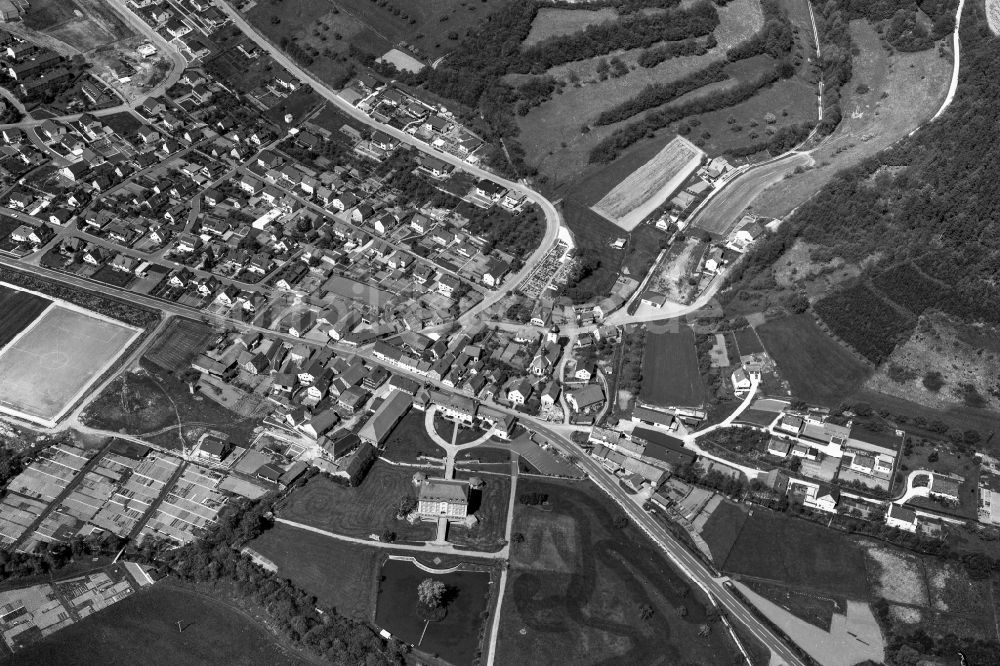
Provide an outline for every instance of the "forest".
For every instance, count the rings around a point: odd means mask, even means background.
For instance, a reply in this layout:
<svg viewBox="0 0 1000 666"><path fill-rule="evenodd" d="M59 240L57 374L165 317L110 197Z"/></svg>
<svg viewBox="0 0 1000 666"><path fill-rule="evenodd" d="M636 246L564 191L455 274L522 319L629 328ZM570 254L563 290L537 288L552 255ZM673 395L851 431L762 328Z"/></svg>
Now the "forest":
<svg viewBox="0 0 1000 666"><path fill-rule="evenodd" d="M865 285L860 283L817 301L813 306L814 310L833 333L867 359L877 364L884 360L891 354L897 343L904 341L912 330L916 321L903 316Z"/></svg>
<svg viewBox="0 0 1000 666"><path fill-rule="evenodd" d="M953 103L942 117L891 148L842 173L797 211L776 235L750 253L745 266L734 276L731 291L738 291L748 278L761 273L797 238L831 249L834 254L853 262L874 258L880 260L868 269L868 276L886 295L914 312L933 306L964 320L1000 324L1000 291L995 287L1000 261L1000 194L995 178L1000 166L1000 71L1000 42L989 30L982 4L967 2L961 28L962 60L958 89ZM845 293L822 300L817 308L826 323L840 335L842 321L869 337L895 341L901 330L898 316L866 320L868 298L854 286ZM884 358L886 345L876 342L857 350L874 360ZM909 260L925 279L915 279L898 265ZM856 341L862 333L849 336Z"/></svg>

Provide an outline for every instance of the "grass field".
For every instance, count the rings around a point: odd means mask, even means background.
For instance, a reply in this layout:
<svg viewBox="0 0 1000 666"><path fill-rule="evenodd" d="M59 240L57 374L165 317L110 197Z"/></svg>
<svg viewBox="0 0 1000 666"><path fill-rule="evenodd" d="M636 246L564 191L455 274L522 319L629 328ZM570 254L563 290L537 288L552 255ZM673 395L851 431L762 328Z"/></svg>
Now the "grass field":
<svg viewBox="0 0 1000 666"><path fill-rule="evenodd" d="M762 596L777 604L797 617L826 631L830 631L834 613L839 611L842 615L846 609L846 600L837 597L812 594L780 585L762 581L748 580L746 585Z"/></svg>
<svg viewBox="0 0 1000 666"><path fill-rule="evenodd" d="M682 325L673 331L658 331L651 325L650 331L647 335L643 358L642 374L644 379L639 394L640 401L661 406L701 406L704 401L704 386L701 379L693 332L689 326Z"/></svg>
<svg viewBox="0 0 1000 666"><path fill-rule="evenodd" d="M652 266L669 236L664 232L649 224L636 226L629 235L625 251L626 255L622 267L623 272L627 271L629 276L640 282Z"/></svg>
<svg viewBox="0 0 1000 666"><path fill-rule="evenodd" d="M3 324L0 328L0 348L4 347L23 330L34 322L52 302L44 297L0 285L0 312L4 313L4 319Z"/></svg>
<svg viewBox="0 0 1000 666"><path fill-rule="evenodd" d="M150 345L143 357L166 371L173 371L188 366L197 355L205 350L208 343L213 337L212 328L205 324L191 319L179 317L172 319L159 337Z"/></svg>
<svg viewBox="0 0 1000 666"><path fill-rule="evenodd" d="M487 619L482 615L488 607L491 592L490 573L483 571L460 571L444 574L430 574L407 561L389 560L382 565L375 624L407 643L413 644L423 651L437 655L454 664L470 664L477 658L481 625ZM442 621L427 623L417 615L417 588L420 582L428 578L444 582L447 588L444 599L447 614Z"/></svg>
<svg viewBox="0 0 1000 666"><path fill-rule="evenodd" d="M589 250L596 254L600 261L600 265L578 284L579 297L573 300L578 302L595 301L609 294L614 284L625 253L610 247L610 243L617 238L625 235L621 229L579 201L566 199L562 204L563 216L572 234L577 248Z"/></svg>
<svg viewBox="0 0 1000 666"><path fill-rule="evenodd" d="M716 664L731 663L733 648L721 626L712 625L708 638L697 637L699 625L706 620L706 606L697 590L689 587L668 562L632 525L621 530L612 525L617 512L593 485L528 481L519 481L518 492L538 491L548 494L549 504L538 508L517 504L513 530L524 534L524 541L513 548L509 581L501 612L496 661L505 664L550 663L685 663ZM640 618L639 608L647 605L654 611L647 621Z"/></svg>
<svg viewBox="0 0 1000 666"><path fill-rule="evenodd" d="M395 520L395 506L403 496L416 497L416 490L412 484L414 469L394 467L383 462L376 462L359 487L348 488L322 476L313 477L309 482L293 491L280 506L277 513L280 517L351 537L366 538L372 534L378 535L386 529L396 532L398 541L418 541L434 539L436 529L435 523L421 522L411 525L404 520Z"/></svg>
<svg viewBox="0 0 1000 666"><path fill-rule="evenodd" d="M174 666L178 664L239 664L243 666L291 666L307 662L286 652L263 626L221 601L160 583L117 603L39 641L5 662L22 666L47 666L57 663L69 666L89 666L93 664L145 664L151 666ZM178 634L177 621L183 621L184 631Z"/></svg>
<svg viewBox="0 0 1000 666"><path fill-rule="evenodd" d="M488 551L497 551L506 543L505 536L506 523L510 498L510 480L508 476L500 475L457 472L454 478L467 480L475 475L485 483L483 490L472 490L470 496L469 513L475 513L480 522L472 529L457 525L450 526L447 539L457 545Z"/></svg>
<svg viewBox="0 0 1000 666"><path fill-rule="evenodd" d="M141 369L124 373L111 382L87 407L80 419L89 426L136 435L144 435L156 443L171 448L180 448L182 435L187 446L193 446L201 435L208 429L226 432L234 442L242 444L250 441L254 430L261 420L256 417L242 417L199 395L191 395L188 385L153 364L143 361Z"/></svg>
<svg viewBox="0 0 1000 666"><path fill-rule="evenodd" d="M0 405L46 422L54 422L78 399L84 390L114 363L138 334L136 330L121 324L60 306L49 310L36 321L25 335L5 348L0 356Z"/></svg>
<svg viewBox="0 0 1000 666"><path fill-rule="evenodd" d="M813 152L817 166L779 182L763 193L753 204L754 211L766 216L783 217L833 178L838 171L856 165L904 137L934 114L945 97L950 81L952 69L949 59L940 57L935 49L911 53L898 52L890 56L882 45L874 27L864 20L850 21L851 38L859 53L852 59L852 78L842 89L843 120L837 130Z"/></svg>
<svg viewBox="0 0 1000 666"><path fill-rule="evenodd" d="M31 2L23 20L26 26L43 32L82 52L86 52L101 46L107 45L134 35L119 15L106 4L96 0L39 0Z"/></svg>
<svg viewBox="0 0 1000 666"><path fill-rule="evenodd" d="M700 535L707 543L712 554L713 561L720 566L725 562L747 519L747 511L739 505L724 501L716 507L705 524Z"/></svg>
<svg viewBox="0 0 1000 666"><path fill-rule="evenodd" d="M394 462L417 463L427 462L420 457L427 456L443 461L445 457L445 451L434 442L427 433L425 425L425 414L419 410L411 409L391 433L384 443L385 456Z"/></svg>
<svg viewBox="0 0 1000 666"><path fill-rule="evenodd" d="M866 365L829 336L819 329L811 315L803 313L769 321L756 329L768 353L776 362L780 373L790 384L794 397L810 403L835 407L843 400L857 391L870 372Z"/></svg>
<svg viewBox="0 0 1000 666"><path fill-rule="evenodd" d="M845 535L822 526L766 510L756 510L746 521L722 567L726 572L775 581L822 593L845 596L854 599L868 600L869 596L864 555L861 550Z"/></svg>
<svg viewBox="0 0 1000 666"><path fill-rule="evenodd" d="M614 221L617 225L628 231L633 229L665 201L697 169L704 157L704 153L685 138L678 136L673 139L652 159L620 182L594 206L595 211Z"/></svg>
<svg viewBox="0 0 1000 666"><path fill-rule="evenodd" d="M375 575L379 550L348 543L308 531L277 523L249 545L253 549L269 559L278 567L278 574L291 580L296 586L317 597L320 603L334 608L338 613L364 621L370 621L374 611Z"/></svg>
<svg viewBox="0 0 1000 666"><path fill-rule="evenodd" d="M539 10L532 24L530 32L521 45L522 50L545 40L557 36L568 35L594 25L616 18L619 12L612 8L605 8L597 10L552 8L546 7Z"/></svg>

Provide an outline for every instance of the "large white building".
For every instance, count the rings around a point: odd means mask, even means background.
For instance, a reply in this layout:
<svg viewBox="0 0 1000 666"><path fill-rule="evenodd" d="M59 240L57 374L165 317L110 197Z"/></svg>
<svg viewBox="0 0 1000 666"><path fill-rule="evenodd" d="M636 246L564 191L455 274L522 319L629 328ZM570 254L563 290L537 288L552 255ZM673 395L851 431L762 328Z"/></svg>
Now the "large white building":
<svg viewBox="0 0 1000 666"><path fill-rule="evenodd" d="M419 489L418 500L418 512L421 517L430 519L443 518L450 520L464 520L468 515L469 494L470 484L464 481L433 478L424 480Z"/></svg>

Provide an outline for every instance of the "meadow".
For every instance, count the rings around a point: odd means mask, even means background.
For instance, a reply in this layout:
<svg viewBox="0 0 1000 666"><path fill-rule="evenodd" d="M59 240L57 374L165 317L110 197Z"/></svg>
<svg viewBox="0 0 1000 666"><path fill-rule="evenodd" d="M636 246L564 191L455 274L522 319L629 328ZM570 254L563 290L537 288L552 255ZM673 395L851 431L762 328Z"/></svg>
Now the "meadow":
<svg viewBox="0 0 1000 666"><path fill-rule="evenodd" d="M661 406L701 406L704 401L705 388L700 375L694 335L690 327L685 325L674 331L649 332L646 337L646 342L643 359L643 383L639 395L640 401Z"/></svg>

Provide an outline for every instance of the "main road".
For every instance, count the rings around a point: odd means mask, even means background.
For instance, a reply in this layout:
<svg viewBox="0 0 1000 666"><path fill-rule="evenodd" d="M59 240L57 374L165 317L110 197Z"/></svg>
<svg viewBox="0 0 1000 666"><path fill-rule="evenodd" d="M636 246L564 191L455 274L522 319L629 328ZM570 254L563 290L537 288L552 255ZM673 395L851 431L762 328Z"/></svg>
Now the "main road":
<svg viewBox="0 0 1000 666"><path fill-rule="evenodd" d="M519 193L538 206L544 214L546 225L544 237L534 252L524 260L524 264L519 272L507 278L505 282L510 288L494 290L486 294L484 300L463 314L463 318L470 318L489 310L507 296L507 292L522 281L553 246L557 240L561 223L561 217L555 205L540 193L527 187L523 183L511 181L453 155L436 149L429 144L406 132L374 120L365 113L339 96L336 91L301 67L264 36L224 0L215 0L215 4L231 18L233 23L279 64L346 115L381 131L476 177L489 179L512 191Z"/></svg>

